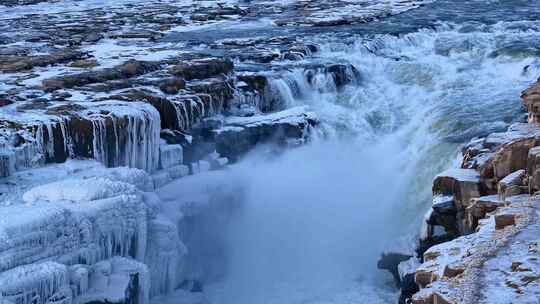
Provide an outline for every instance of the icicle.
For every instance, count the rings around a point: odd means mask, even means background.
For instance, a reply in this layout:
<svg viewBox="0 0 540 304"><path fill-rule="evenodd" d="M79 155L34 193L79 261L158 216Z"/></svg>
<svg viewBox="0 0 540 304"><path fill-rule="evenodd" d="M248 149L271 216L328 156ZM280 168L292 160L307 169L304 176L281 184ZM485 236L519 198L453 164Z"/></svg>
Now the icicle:
<svg viewBox="0 0 540 304"><path fill-rule="evenodd" d="M94 158L107 166L109 164L108 161L107 154L105 150L107 144L106 137L106 129L105 118L99 116L95 116L91 118L93 129L93 154Z"/></svg>
<svg viewBox="0 0 540 304"><path fill-rule="evenodd" d="M166 294L173 291L181 280L180 276L182 263L187 253L186 247L180 240L177 225L165 219L160 219L149 222L149 234L150 232L148 252L145 261L147 265L149 265L151 281L151 296Z"/></svg>
<svg viewBox="0 0 540 304"><path fill-rule="evenodd" d="M0 273L0 292L6 299L19 304L46 304L49 298L62 289L69 286L68 275L66 266L52 262L46 262L39 264L32 264L19 267Z"/></svg>
<svg viewBox="0 0 540 304"><path fill-rule="evenodd" d="M68 155L69 157L73 157L74 155L71 142L70 141L70 137L68 136L67 127L67 118L62 117L59 123L62 135L64 150Z"/></svg>
<svg viewBox="0 0 540 304"><path fill-rule="evenodd" d="M15 163L16 161L14 152L6 148L1 148L0 151L0 178L2 177L6 177L12 175L15 171Z"/></svg>

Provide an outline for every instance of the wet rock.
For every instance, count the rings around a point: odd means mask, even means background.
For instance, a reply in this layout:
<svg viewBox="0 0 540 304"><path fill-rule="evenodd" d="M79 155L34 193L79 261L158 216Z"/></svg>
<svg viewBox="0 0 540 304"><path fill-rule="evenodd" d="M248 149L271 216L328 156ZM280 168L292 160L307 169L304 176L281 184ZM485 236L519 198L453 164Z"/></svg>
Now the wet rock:
<svg viewBox="0 0 540 304"><path fill-rule="evenodd" d="M346 85L354 82L360 79L360 72L353 65L349 64L333 64L329 65L325 65L320 67L315 67L307 69L306 72L307 79L309 83L313 83L315 80L315 76L319 73L327 74L332 77L336 88L340 88Z"/></svg>
<svg viewBox="0 0 540 304"><path fill-rule="evenodd" d="M428 221L428 225L441 225L449 235L454 237L471 233L471 226L467 219L466 210L471 205L471 200L487 193L482 186L482 179L476 170L470 169L450 169L438 175L435 179L433 184L434 204L433 213ZM449 206L450 195L454 204L454 210Z"/></svg>
<svg viewBox="0 0 540 304"><path fill-rule="evenodd" d="M171 69L171 74L182 77L187 80L200 79L204 79L223 74L229 74L233 69L233 63L228 59L208 58L203 59L198 59L182 63L175 66Z"/></svg>
<svg viewBox="0 0 540 304"><path fill-rule="evenodd" d="M420 264L416 257L412 257L405 261L401 262L398 266L398 271L400 279L400 287L401 291L400 295L399 304L405 304L419 289L414 280L415 273Z"/></svg>
<svg viewBox="0 0 540 304"><path fill-rule="evenodd" d="M266 89L268 85L268 78L266 75L253 73L244 73L237 76L239 80L245 82L248 86L250 90L258 91L263 93Z"/></svg>
<svg viewBox="0 0 540 304"><path fill-rule="evenodd" d="M396 283L398 287L402 285L402 280L399 272L398 267L401 263L406 261L412 258L412 256L408 254L399 253L395 252L386 252L382 254L377 263L377 268L386 270L390 272L393 276Z"/></svg>

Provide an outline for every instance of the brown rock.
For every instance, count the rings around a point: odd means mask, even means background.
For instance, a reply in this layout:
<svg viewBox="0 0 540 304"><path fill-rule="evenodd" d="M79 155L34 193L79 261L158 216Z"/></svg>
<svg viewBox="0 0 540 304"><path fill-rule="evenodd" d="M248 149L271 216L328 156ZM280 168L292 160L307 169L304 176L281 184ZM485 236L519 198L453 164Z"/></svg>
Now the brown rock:
<svg viewBox="0 0 540 304"><path fill-rule="evenodd" d="M82 73L70 75L55 77L43 80L42 84L46 90L52 91L64 88L71 88L114 80L126 79L142 75L157 70L162 66L159 62L152 62L144 61L130 60L122 64L111 68L94 71L90 71Z"/></svg>
<svg viewBox="0 0 540 304"><path fill-rule="evenodd" d="M507 176L513 172L527 168L530 149L538 145L538 140L533 137L531 138L526 138L513 141L500 147L493 157L491 163L493 167L493 172L495 180L500 180Z"/></svg>
<svg viewBox="0 0 540 304"><path fill-rule="evenodd" d="M45 55L29 56L0 56L0 71L5 72L18 72L28 70L30 70L35 67L42 67L55 64L63 63L75 60L81 59L87 55L82 52L76 50L68 49L60 51Z"/></svg>
<svg viewBox="0 0 540 304"><path fill-rule="evenodd" d="M229 74L233 69L233 65L232 61L228 59L210 58L203 59L198 59L183 63L177 65L173 67L171 71L174 75L182 77L187 80L200 79L204 79L223 74Z"/></svg>
<svg viewBox="0 0 540 304"><path fill-rule="evenodd" d="M528 113L528 123L540 123L540 81L528 89L523 92L522 95L523 102L527 109Z"/></svg>
<svg viewBox="0 0 540 304"><path fill-rule="evenodd" d="M521 188L523 184L525 176L525 170L521 169L510 174L501 180L498 184L498 194L500 198L504 201L507 197L521 194Z"/></svg>
<svg viewBox="0 0 540 304"><path fill-rule="evenodd" d="M437 276L434 272L430 271L421 270L417 270L414 277L415 283L419 285L422 288L424 288L434 281L437 280Z"/></svg>
<svg viewBox="0 0 540 304"><path fill-rule="evenodd" d="M98 65L97 60L93 59L87 59L83 60L77 60L72 62L67 66L78 68L92 68L97 66Z"/></svg>
<svg viewBox="0 0 540 304"><path fill-rule="evenodd" d="M470 205L470 199L481 196L480 185L480 176L474 169L450 169L436 176L436 177L433 183L433 195L453 195L455 204L458 211L463 209Z"/></svg>
<svg viewBox="0 0 540 304"><path fill-rule="evenodd" d="M464 266L462 264L458 263L451 263L453 264L449 264L445 267L443 275L446 277L451 278L456 276L464 272L465 270Z"/></svg>
<svg viewBox="0 0 540 304"><path fill-rule="evenodd" d="M479 220L485 218L488 213L493 211L502 206L504 206L504 202L496 195L489 196L484 196L477 198L471 199L471 205L466 209L465 214L467 221L467 226L470 231L474 231L478 225Z"/></svg>
<svg viewBox="0 0 540 304"><path fill-rule="evenodd" d="M184 80L184 79L176 77L174 78L170 78L163 81L162 82L159 87L162 92L173 95L178 93L181 89L184 89L186 84Z"/></svg>
<svg viewBox="0 0 540 304"><path fill-rule="evenodd" d="M511 225L515 225L516 219L515 220L516 215L515 214L505 213L501 213L503 214L499 214L495 215L495 229L499 230Z"/></svg>

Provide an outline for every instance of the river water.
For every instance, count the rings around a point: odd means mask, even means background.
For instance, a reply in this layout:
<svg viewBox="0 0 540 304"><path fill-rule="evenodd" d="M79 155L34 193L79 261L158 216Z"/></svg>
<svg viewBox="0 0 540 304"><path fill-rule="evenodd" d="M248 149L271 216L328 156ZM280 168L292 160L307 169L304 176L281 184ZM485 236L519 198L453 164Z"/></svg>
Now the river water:
<svg viewBox="0 0 540 304"><path fill-rule="evenodd" d="M438 172L456 164L460 146L476 136L504 130L512 123L525 120L519 94L540 75L540 1L450 1L442 0L380 22L335 29L281 29L260 21L235 32L242 37L273 31L299 34L323 47L309 61L327 61L346 62L355 66L361 75L359 81L337 92L325 79L309 85L301 68L293 68L281 78L278 93L285 97L287 107L306 105L322 119L315 138L307 145L270 158L261 148L222 175L221 182L238 186L240 207L224 225L217 225L209 238L207 234L198 236L200 240L219 243L220 255L206 265L220 273L204 282L205 295L211 303L240 304L397 303L397 292L390 276L374 267L380 252L398 238L417 235L424 214L430 206L431 181ZM220 31L206 31L203 39L213 39Z"/></svg>

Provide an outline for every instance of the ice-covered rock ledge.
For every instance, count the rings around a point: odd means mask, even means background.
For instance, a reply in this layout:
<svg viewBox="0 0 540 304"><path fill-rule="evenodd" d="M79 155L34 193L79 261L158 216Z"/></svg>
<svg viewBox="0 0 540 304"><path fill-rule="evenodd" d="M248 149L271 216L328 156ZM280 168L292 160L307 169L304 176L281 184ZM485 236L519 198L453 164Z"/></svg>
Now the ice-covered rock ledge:
<svg viewBox="0 0 540 304"><path fill-rule="evenodd" d="M181 146L165 145L161 149L160 163L163 168L152 175L140 169L126 167L106 168L99 162L74 160L59 164L18 172L1 183L0 192L4 193L0 207L0 299L6 303L68 304L73 303L149 303L150 297L171 292L179 287L191 275L185 271L187 249L183 239L187 219L194 216L206 208L211 197L202 197L197 193L214 194L207 186L202 190L178 177L189 174L189 167L180 164ZM175 184L169 187L181 190L182 195L160 198L160 187L175 180ZM208 164L214 159L209 155Z"/></svg>
<svg viewBox="0 0 540 304"><path fill-rule="evenodd" d="M540 189L540 126L538 122L538 109L540 86L539 82L523 92L522 98L529 113L529 123L513 124L507 132L491 134L485 138L472 140L464 149L461 168L448 170L438 175L433 182L433 206L426 215L418 251L419 255L399 264L400 269L413 264L414 281L419 291L407 300L415 304L446 303L526 303L537 302L540 291L540 268L537 261L540 256L537 239L540 223L540 197L536 195ZM418 261L422 263L416 266L410 261Z"/></svg>

